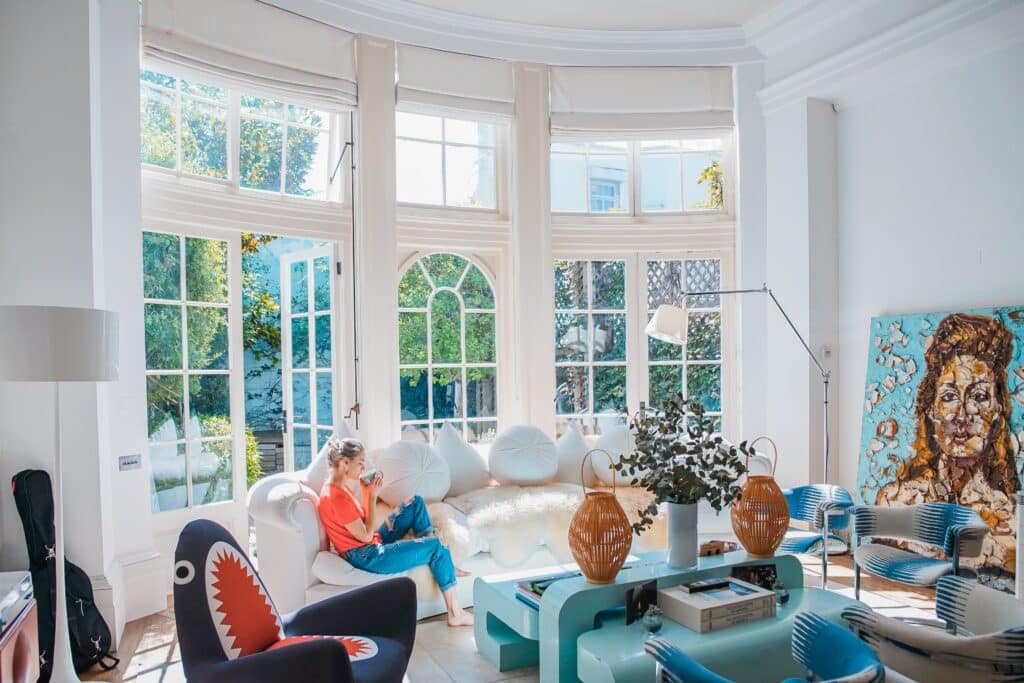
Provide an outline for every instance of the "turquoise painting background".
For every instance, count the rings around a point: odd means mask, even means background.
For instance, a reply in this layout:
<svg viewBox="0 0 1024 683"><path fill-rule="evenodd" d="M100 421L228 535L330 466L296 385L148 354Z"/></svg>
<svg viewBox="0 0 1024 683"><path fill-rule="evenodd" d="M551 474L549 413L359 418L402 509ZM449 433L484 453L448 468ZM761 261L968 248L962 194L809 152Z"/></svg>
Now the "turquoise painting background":
<svg viewBox="0 0 1024 683"><path fill-rule="evenodd" d="M925 372L925 346L941 320L953 312L876 317L872 319L868 344L868 360L865 388L856 497L861 503L874 504L878 490L894 479L900 463L914 454L911 449L916 427L915 403L918 386ZM1024 306L955 311L998 318L1015 337L1013 355L1008 368L1007 384L1011 394L1010 430L1019 443L1024 442ZM896 421L899 429L892 438L877 435L879 424L890 418ZM1016 458L1018 476L1024 461L1019 447Z"/></svg>

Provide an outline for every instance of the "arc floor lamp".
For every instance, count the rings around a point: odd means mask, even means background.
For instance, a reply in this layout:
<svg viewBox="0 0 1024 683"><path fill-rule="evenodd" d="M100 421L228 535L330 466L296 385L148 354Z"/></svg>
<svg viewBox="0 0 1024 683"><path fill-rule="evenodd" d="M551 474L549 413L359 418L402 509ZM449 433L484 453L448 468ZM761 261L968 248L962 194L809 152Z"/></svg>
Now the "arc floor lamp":
<svg viewBox="0 0 1024 683"><path fill-rule="evenodd" d="M78 682L71 655L65 585L61 423L61 385L66 382L94 382L113 381L117 379L118 326L116 313L97 309L43 306L0 306L0 382L47 382L53 386L54 416L54 500L55 534L56 608L54 652L50 655L53 665L51 679L53 683Z"/></svg>
<svg viewBox="0 0 1024 683"><path fill-rule="evenodd" d="M820 373L823 384L823 480L827 483L830 450L829 441L829 390L831 371L826 369L812 350L774 294L767 284L763 284L761 288L751 289L721 290L690 292L683 292L681 297L684 307L667 304L660 305L645 329L646 335L664 342L685 346L687 342L688 330L688 316L685 305L689 297L756 294L766 294L781 314Z"/></svg>

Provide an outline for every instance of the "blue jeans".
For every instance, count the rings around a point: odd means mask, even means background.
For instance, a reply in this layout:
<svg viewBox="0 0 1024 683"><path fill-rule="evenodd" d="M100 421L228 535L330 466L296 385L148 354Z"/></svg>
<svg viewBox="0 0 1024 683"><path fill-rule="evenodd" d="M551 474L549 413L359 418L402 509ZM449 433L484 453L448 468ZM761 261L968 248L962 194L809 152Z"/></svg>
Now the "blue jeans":
<svg viewBox="0 0 1024 683"><path fill-rule="evenodd" d="M370 544L347 551L344 556L347 561L358 569L378 574L396 574L421 565L429 565L434 578L443 593L456 585L456 573L449 551L436 536L428 536L433 530L425 504L419 495L401 504L378 529L382 541L381 545ZM411 531L416 538L408 540L400 540Z"/></svg>

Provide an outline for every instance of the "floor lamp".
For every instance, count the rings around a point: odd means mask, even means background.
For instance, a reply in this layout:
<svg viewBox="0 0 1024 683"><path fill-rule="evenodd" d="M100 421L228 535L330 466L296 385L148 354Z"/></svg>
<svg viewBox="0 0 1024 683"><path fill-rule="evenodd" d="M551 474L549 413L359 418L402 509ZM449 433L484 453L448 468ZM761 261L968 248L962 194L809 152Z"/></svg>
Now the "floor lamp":
<svg viewBox="0 0 1024 683"><path fill-rule="evenodd" d="M689 297L743 294L766 294L781 314L820 373L823 384L823 425L824 433L823 468L822 478L826 484L830 452L829 439L829 418L828 414L829 390L831 371L825 369L811 349L771 290L764 284L761 288L753 289L723 290L692 292L683 292L681 299L685 306ZM648 336L668 343L686 346L688 334L688 315L686 309L678 306L664 304L659 306L645 330Z"/></svg>
<svg viewBox="0 0 1024 683"><path fill-rule="evenodd" d="M55 635L51 681L57 683L79 681L71 658L64 566L64 550L61 423L60 403L62 382L91 382L117 380L117 313L96 309L42 306L0 306L0 382L47 382L53 384L54 416L54 489L56 600Z"/></svg>

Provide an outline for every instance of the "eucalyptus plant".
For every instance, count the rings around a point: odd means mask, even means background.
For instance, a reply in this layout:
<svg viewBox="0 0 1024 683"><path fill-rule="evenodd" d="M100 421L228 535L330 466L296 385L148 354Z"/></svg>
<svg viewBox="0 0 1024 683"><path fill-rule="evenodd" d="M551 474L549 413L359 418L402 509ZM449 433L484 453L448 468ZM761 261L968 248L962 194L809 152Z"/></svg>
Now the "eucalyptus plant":
<svg viewBox="0 0 1024 683"><path fill-rule="evenodd" d="M652 525L660 503L695 504L705 499L718 512L741 497L742 489L736 482L747 470L741 455L753 454L744 440L738 447L730 445L718 434L714 433L714 418L707 415L704 407L698 402L687 404L680 392L663 402L660 409L635 416L629 423L637 444L634 452L624 456L614 466L617 472L633 479L631 484L641 486L653 494L654 498L645 510L637 510L641 520L632 525L635 533L640 534Z"/></svg>

